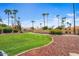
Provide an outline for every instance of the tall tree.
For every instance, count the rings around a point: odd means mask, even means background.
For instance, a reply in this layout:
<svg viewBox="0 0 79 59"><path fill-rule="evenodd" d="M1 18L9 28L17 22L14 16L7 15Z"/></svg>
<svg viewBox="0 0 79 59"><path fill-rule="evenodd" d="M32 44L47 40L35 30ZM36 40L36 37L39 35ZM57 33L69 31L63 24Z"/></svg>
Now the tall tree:
<svg viewBox="0 0 79 59"><path fill-rule="evenodd" d="M14 17L12 16L11 15L12 21L12 27L14 25L13 21Z"/></svg>
<svg viewBox="0 0 79 59"><path fill-rule="evenodd" d="M70 27L71 27L71 23L67 22L67 23L69 26Z"/></svg>
<svg viewBox="0 0 79 59"><path fill-rule="evenodd" d="M47 22L47 28L48 26L48 17L49 13L45 13Z"/></svg>
<svg viewBox="0 0 79 59"><path fill-rule="evenodd" d="M31 23L32 21L32 28L34 28L34 22L36 22L32 20Z"/></svg>
<svg viewBox="0 0 79 59"><path fill-rule="evenodd" d="M49 13L44 13L42 14L44 22L44 28L46 25L46 20L47 22L47 27L48 25L48 17Z"/></svg>
<svg viewBox="0 0 79 59"><path fill-rule="evenodd" d="M14 21L13 23L14 18L15 17L11 16L12 20L11 19L12 27L12 34L14 31Z"/></svg>
<svg viewBox="0 0 79 59"><path fill-rule="evenodd" d="M62 28L64 28L65 27L64 22L66 21L66 17L63 17L61 23Z"/></svg>
<svg viewBox="0 0 79 59"><path fill-rule="evenodd" d="M22 32L21 29L21 24L20 20L17 20L17 26L18 32Z"/></svg>
<svg viewBox="0 0 79 59"><path fill-rule="evenodd" d="M71 23L67 22L67 24L69 28L70 31L71 29Z"/></svg>
<svg viewBox="0 0 79 59"><path fill-rule="evenodd" d="M6 9L4 10L5 14L9 15L8 16L8 27L9 25L10 14L12 14L11 10L10 9Z"/></svg>
<svg viewBox="0 0 79 59"><path fill-rule="evenodd" d="M42 23L40 23L40 29L42 27Z"/></svg>
<svg viewBox="0 0 79 59"><path fill-rule="evenodd" d="M0 22L2 25L3 22L1 18L0 17Z"/></svg>
<svg viewBox="0 0 79 59"><path fill-rule="evenodd" d="M17 15L18 10L12 10L13 12L12 13L14 16L15 24L17 24L16 13Z"/></svg>
<svg viewBox="0 0 79 59"><path fill-rule="evenodd" d="M75 4L73 2L72 6L73 4L73 14L74 26L74 34L76 34L75 25L75 16L76 18L75 11Z"/></svg>
<svg viewBox="0 0 79 59"><path fill-rule="evenodd" d="M44 22L44 28L45 26L45 13L42 14Z"/></svg>

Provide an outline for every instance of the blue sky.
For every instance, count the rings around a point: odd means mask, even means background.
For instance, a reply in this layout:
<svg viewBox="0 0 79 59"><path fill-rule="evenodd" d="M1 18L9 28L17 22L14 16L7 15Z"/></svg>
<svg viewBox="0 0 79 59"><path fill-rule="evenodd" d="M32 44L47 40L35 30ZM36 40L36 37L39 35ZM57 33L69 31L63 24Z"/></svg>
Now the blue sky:
<svg viewBox="0 0 79 59"><path fill-rule="evenodd" d="M50 27L55 26L55 28L58 24L58 21L56 17L57 13L58 15L59 13L60 17L67 17L67 21L71 22L73 25L73 18L72 20L73 16L73 13L72 4L70 3L71 4L67 3L69 4L63 3L59 4L57 3L53 4L55 3L24 3L26 4L22 3L24 4L18 3L13 3L15 4L11 3L10 4L8 3L3 3L1 4L0 2L0 17L5 21L3 22L7 24L7 15L5 15L4 10L7 9L17 9L18 10L17 17L21 17L20 21L21 21L23 27L31 27L31 21L34 20L35 21L35 25L34 23L35 27L39 27L41 25L39 25L41 22L43 27L43 20L42 13L49 13L48 22L48 26ZM78 18L79 14L79 6L78 8L79 4L75 4L76 14L76 25L79 25L79 16ZM60 20L61 22L61 19Z"/></svg>

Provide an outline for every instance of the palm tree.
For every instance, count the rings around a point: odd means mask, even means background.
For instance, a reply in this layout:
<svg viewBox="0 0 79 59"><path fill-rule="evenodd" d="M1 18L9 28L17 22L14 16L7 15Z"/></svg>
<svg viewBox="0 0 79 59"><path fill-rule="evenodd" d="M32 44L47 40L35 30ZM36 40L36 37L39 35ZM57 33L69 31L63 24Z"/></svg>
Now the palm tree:
<svg viewBox="0 0 79 59"><path fill-rule="evenodd" d="M22 32L21 29L21 24L20 20L17 20L17 26L18 32Z"/></svg>
<svg viewBox="0 0 79 59"><path fill-rule="evenodd" d="M75 16L76 18L75 11L75 4L73 2L72 6L73 4L73 13L74 17L73 15L74 25L74 34L76 34L75 25Z"/></svg>
<svg viewBox="0 0 79 59"><path fill-rule="evenodd" d="M32 20L31 23L32 21L32 28L34 28L34 22L36 22Z"/></svg>
<svg viewBox="0 0 79 59"><path fill-rule="evenodd" d="M71 23L69 23L70 29L71 31Z"/></svg>
<svg viewBox="0 0 79 59"><path fill-rule="evenodd" d="M56 15L56 16L58 20L58 28L59 26L59 16L61 15Z"/></svg>
<svg viewBox="0 0 79 59"><path fill-rule="evenodd" d="M42 27L42 23L40 23L40 29Z"/></svg>
<svg viewBox="0 0 79 59"><path fill-rule="evenodd" d="M42 14L44 21L44 28L46 25L46 18L47 20L47 27L48 25L48 17L49 13L44 13Z"/></svg>
<svg viewBox="0 0 79 59"><path fill-rule="evenodd" d="M45 13L47 20L47 27L48 25L48 17L49 13Z"/></svg>
<svg viewBox="0 0 79 59"><path fill-rule="evenodd" d="M71 23L67 22L67 23L69 26L70 27L69 30L71 30Z"/></svg>
<svg viewBox="0 0 79 59"><path fill-rule="evenodd" d="M12 21L12 34L14 31L14 20L13 22L14 17L12 16L11 15Z"/></svg>
<svg viewBox="0 0 79 59"><path fill-rule="evenodd" d="M11 10L14 12L12 14L14 15L15 25L17 21L16 17L16 13L17 15L18 10Z"/></svg>
<svg viewBox="0 0 79 59"><path fill-rule="evenodd" d="M63 17L61 22L61 26L64 28L65 27L64 22L66 21L66 17Z"/></svg>
<svg viewBox="0 0 79 59"><path fill-rule="evenodd" d="M10 9L6 9L4 10L5 14L9 15L8 16L8 25L9 27L9 22L10 14L12 14Z"/></svg>
<svg viewBox="0 0 79 59"><path fill-rule="evenodd" d="M14 17L12 16L11 15L12 21L12 27L14 25L13 21Z"/></svg>
<svg viewBox="0 0 79 59"><path fill-rule="evenodd" d="M67 25L69 25L69 22L67 22Z"/></svg>
<svg viewBox="0 0 79 59"><path fill-rule="evenodd" d="M44 22L44 28L45 26L45 15L47 14L44 13L42 14Z"/></svg>
<svg viewBox="0 0 79 59"><path fill-rule="evenodd" d="M67 23L71 28L71 23L67 22Z"/></svg>
<svg viewBox="0 0 79 59"><path fill-rule="evenodd" d="M69 26L70 24L70 28L72 24L70 22Z"/></svg>
<svg viewBox="0 0 79 59"><path fill-rule="evenodd" d="M3 23L2 19L0 18L1 25Z"/></svg>

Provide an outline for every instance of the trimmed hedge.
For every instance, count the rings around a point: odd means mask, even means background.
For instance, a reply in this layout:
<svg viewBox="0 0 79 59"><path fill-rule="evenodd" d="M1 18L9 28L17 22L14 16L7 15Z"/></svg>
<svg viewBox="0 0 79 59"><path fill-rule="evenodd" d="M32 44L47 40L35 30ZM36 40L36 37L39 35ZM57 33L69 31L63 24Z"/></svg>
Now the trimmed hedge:
<svg viewBox="0 0 79 59"><path fill-rule="evenodd" d="M4 27L3 29L3 33L11 33L12 32L12 28L8 27Z"/></svg>
<svg viewBox="0 0 79 59"><path fill-rule="evenodd" d="M52 31L51 29L49 33L51 34L55 34L59 35L63 34L62 31L63 30L57 29L52 29Z"/></svg>

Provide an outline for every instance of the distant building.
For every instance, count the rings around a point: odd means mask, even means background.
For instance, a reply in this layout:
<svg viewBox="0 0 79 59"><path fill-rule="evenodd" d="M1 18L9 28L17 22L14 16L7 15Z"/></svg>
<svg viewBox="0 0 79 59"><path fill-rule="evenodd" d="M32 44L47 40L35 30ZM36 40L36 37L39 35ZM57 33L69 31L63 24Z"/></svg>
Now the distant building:
<svg viewBox="0 0 79 59"><path fill-rule="evenodd" d="M64 29L63 32L65 34L74 34L74 27L68 27ZM77 34L79 34L79 26L77 26L75 27L76 33Z"/></svg>

